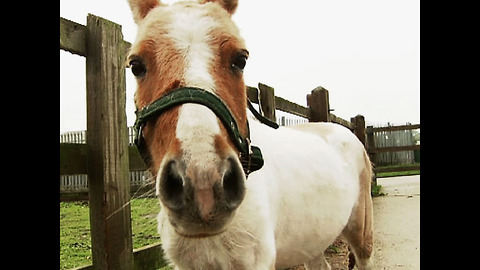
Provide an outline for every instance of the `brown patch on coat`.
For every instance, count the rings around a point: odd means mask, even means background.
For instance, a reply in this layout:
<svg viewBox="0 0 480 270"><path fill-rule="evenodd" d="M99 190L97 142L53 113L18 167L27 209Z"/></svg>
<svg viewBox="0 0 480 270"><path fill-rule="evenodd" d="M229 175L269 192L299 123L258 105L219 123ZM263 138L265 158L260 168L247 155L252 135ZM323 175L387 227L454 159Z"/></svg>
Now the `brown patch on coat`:
<svg viewBox="0 0 480 270"><path fill-rule="evenodd" d="M149 39L141 41L131 52L130 58L137 57L142 60L146 67L146 74L141 78L137 79L138 88L135 94L135 102L137 108L141 108L151 103L167 93L181 85L180 78L183 78L185 66L184 61L184 57L173 47L173 43L165 37L159 36L155 40Z"/></svg>
<svg viewBox="0 0 480 270"><path fill-rule="evenodd" d="M216 154L223 160L224 160L228 158L228 154L231 153L232 149L238 154L238 151L233 144L233 142L228 138L230 137L224 135L228 133L227 132L223 126L222 123L219 122L221 133L214 136L214 146L216 150Z"/></svg>
<svg viewBox="0 0 480 270"><path fill-rule="evenodd" d="M181 143L176 137L176 128L178 117L178 112L179 106L168 111L164 112L161 116L154 120L148 122L143 131L144 138L152 159L150 170L154 176L158 173L158 169L165 155L169 153L173 156L179 156L181 151Z"/></svg>
<svg viewBox="0 0 480 270"><path fill-rule="evenodd" d="M154 8L159 5L160 5L160 1L158 0L130 0L128 1L132 10L134 19L135 22L138 23Z"/></svg>
<svg viewBox="0 0 480 270"><path fill-rule="evenodd" d="M218 4L231 14L233 14L238 6L238 0L200 0L199 3L214 2Z"/></svg>
<svg viewBox="0 0 480 270"><path fill-rule="evenodd" d="M366 152L364 151L365 166L361 172L359 177L360 189L358 200L356 205L355 205L348 222L342 233L348 242L354 253L357 258L364 259L371 257L373 249L373 205L371 195L371 187L372 165Z"/></svg>
<svg viewBox="0 0 480 270"><path fill-rule="evenodd" d="M167 30L163 24L156 21L155 28L157 32L150 32L146 34L143 40L133 45L130 51L129 59L136 58L141 60L144 64L146 68L146 74L142 77L137 79L137 90L135 94L135 104L137 109L141 109L182 84L180 80L183 76L185 67L184 58L175 48L173 43L167 36ZM155 175L163 158L166 153L174 153L178 154L180 150L180 142L176 138L175 134L178 117L178 107L165 112L156 119L149 121L143 129L143 134L147 146L152 158L152 162L150 170ZM161 18L167 23L168 17Z"/></svg>
<svg viewBox="0 0 480 270"><path fill-rule="evenodd" d="M239 126L240 131L244 137L247 135L247 128L246 123L247 119L246 110L246 88L241 71L237 70L232 67L232 59L243 49L237 40L232 38L222 43L222 44L219 48L220 57L216 58L212 69L213 69L212 73L217 87L216 91L218 96L225 102L231 111Z"/></svg>

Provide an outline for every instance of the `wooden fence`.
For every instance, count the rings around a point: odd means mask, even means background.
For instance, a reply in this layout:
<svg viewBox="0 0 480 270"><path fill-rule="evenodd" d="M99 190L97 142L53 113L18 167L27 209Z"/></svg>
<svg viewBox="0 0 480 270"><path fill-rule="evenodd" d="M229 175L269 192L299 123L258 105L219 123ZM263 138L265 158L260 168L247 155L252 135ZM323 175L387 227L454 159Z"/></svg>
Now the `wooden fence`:
<svg viewBox="0 0 480 270"><path fill-rule="evenodd" d="M420 164L410 164L406 161L404 166L390 167L384 167L381 161L382 155L387 154L394 155L394 153L409 151L412 156L414 151L420 150L420 145L414 145L411 136L409 143L401 145L397 143L388 144L382 142L381 138L385 138L385 135L406 132L416 129L420 129L420 124L383 127L365 127L365 119L361 114L350 118L350 122L331 113L329 101L329 92L322 87L318 87L313 90L307 96L307 108L274 95L274 88L259 83L258 88L247 87L248 95L249 99L260 104L260 108L264 115L272 120L276 120L275 109L308 119L311 122L333 122L341 125L351 130L359 139L364 145L371 159L375 164L374 173L383 172L397 172L413 170L420 170ZM376 175L374 175L374 184L376 184ZM380 160L379 165L375 162Z"/></svg>
<svg viewBox="0 0 480 270"><path fill-rule="evenodd" d="M402 146L412 146L416 144L414 138L413 131L411 128L406 130L398 130L392 131L386 130L382 131L378 131L370 133L367 132L367 136L374 136L373 141L374 139L375 148L380 148ZM377 166L390 165L394 165L411 164L415 163L415 159L414 150L410 150L408 151L384 152L376 153L373 161Z"/></svg>
<svg viewBox="0 0 480 270"><path fill-rule="evenodd" d="M87 173L89 180L89 200L93 269L134 269L134 261L131 225L130 199L129 166L130 161L129 156L125 108L126 96L125 73L125 55L130 44L124 41L120 25L114 23L96 16L88 14L86 27L60 17L60 49L86 57L87 103L87 119L86 144L60 144L60 174L78 174Z"/></svg>
<svg viewBox="0 0 480 270"><path fill-rule="evenodd" d="M69 174L67 175L60 175L60 201L71 201L88 200L88 174ZM151 172L147 171L129 171L130 187L130 194L137 197L144 196L154 196L152 192L154 188ZM65 144L86 144L86 131L73 131L60 134L60 143ZM129 145L133 145L134 137L134 132L133 127L128 127L128 139Z"/></svg>
<svg viewBox="0 0 480 270"><path fill-rule="evenodd" d="M90 204L90 223L92 246L92 265L80 269L156 269L165 265L160 244L151 245L134 251L132 246L130 195L129 171L143 171L147 169L134 145L129 145L125 109L126 92L125 79L125 56L130 43L124 41L120 25L90 14L88 14L86 27L60 17L60 49L86 57L87 103L87 119L86 144L60 143L60 175L87 174L89 179L88 192ZM365 118L359 114L348 121L336 116L330 112L328 90L318 86L307 95L307 108L274 95L274 88L259 83L258 88L247 87L247 93L250 100L258 104L264 116L276 121L275 109L305 118L312 122L334 122L349 128L365 146L368 134L377 130L365 128ZM373 148L366 146L372 154L385 151L398 151L398 148Z"/></svg>
<svg viewBox="0 0 480 270"><path fill-rule="evenodd" d="M417 129L420 129L420 124L415 124L413 125L390 126L386 127L375 127L370 126L366 128L367 142L367 151L369 154L371 160L378 163L375 169L375 173L384 172L396 172L414 170L420 170L420 164L416 163L412 165L412 162L398 162L401 163L407 163L403 166L390 168L388 167L382 167L382 159L389 156L381 156L382 154L403 153L409 152L411 156L414 155L414 151L420 151L420 145L414 144L412 136L410 131ZM387 142L386 136L394 134L401 134L396 136L399 137L406 134L410 134L409 139L405 139L410 143L402 145L395 143L395 144ZM379 133L383 136L378 136ZM396 141L395 135L393 137Z"/></svg>

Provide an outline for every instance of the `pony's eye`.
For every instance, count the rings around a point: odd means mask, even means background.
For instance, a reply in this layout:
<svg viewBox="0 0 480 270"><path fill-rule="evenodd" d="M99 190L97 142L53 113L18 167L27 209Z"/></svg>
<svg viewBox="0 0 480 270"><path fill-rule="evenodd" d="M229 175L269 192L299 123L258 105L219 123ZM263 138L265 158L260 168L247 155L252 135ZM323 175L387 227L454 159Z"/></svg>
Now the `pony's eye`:
<svg viewBox="0 0 480 270"><path fill-rule="evenodd" d="M137 59L132 59L129 64L133 74L136 77L143 77L146 73L146 68L144 64L141 60Z"/></svg>
<svg viewBox="0 0 480 270"><path fill-rule="evenodd" d="M240 51L242 52L236 54L233 58L231 64L232 68L242 71L245 68L246 62L248 58L248 52L244 51Z"/></svg>

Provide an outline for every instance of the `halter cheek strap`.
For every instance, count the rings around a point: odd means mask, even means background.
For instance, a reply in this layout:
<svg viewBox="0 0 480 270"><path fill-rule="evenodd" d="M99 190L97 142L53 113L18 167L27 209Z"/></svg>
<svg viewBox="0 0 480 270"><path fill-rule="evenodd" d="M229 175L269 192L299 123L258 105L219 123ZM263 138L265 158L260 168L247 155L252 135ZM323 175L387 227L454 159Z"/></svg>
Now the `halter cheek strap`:
<svg viewBox="0 0 480 270"><path fill-rule="evenodd" d="M176 106L186 103L194 103L204 105L214 112L221 121L228 133L230 138L233 142L239 152L239 158L242 164L246 177L252 172L260 169L264 165L263 157L259 148L250 144L249 133L246 138L242 136L239 130L238 125L231 112L222 100L214 94L203 89L191 87L182 87L172 91L136 112L136 121L134 125L135 135L134 142L147 166L150 167L151 163L151 157L144 140L142 132L143 128L149 120L156 119L164 112ZM267 123L270 127L278 128L277 124L269 120L258 114L248 100L250 110L263 123Z"/></svg>

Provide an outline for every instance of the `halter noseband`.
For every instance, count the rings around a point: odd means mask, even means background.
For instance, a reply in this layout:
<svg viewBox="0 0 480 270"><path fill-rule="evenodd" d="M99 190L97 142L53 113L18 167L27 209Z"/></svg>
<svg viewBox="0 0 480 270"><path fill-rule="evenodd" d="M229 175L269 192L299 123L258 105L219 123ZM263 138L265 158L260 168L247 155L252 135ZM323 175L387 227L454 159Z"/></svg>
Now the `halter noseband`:
<svg viewBox="0 0 480 270"><path fill-rule="evenodd" d="M148 168L151 164L151 156L145 144L142 131L147 122L158 117L164 112L176 106L187 103L194 103L204 105L214 112L216 116L220 119L239 153L239 158L244 170L246 177L252 172L258 170L263 166L264 162L261 152L259 148L250 144L249 131L247 137L243 137L240 132L237 123L229 109L219 97L212 93L199 88L189 87L184 87L173 90L150 104L135 112L137 117L134 126L135 134L134 143ZM262 122L274 128L278 128L277 124L266 119L255 111L249 101L247 100L250 109L255 116Z"/></svg>

